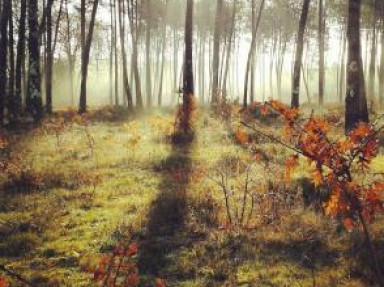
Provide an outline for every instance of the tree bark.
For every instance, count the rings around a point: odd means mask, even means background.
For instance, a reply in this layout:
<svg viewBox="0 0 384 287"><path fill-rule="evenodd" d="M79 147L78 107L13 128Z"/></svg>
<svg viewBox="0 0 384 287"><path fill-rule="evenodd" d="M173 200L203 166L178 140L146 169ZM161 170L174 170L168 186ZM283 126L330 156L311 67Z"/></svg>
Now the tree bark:
<svg viewBox="0 0 384 287"><path fill-rule="evenodd" d="M166 21L167 12L162 16L164 16L164 20L162 34L162 43L161 62L161 68L159 84L158 101L158 106L161 107L162 105L163 82L164 78L165 60L166 39L166 24L165 19ZM165 3L165 11L169 11L168 10L168 0L166 0Z"/></svg>
<svg viewBox="0 0 384 287"><path fill-rule="evenodd" d="M349 0L349 9L347 29L348 47L347 74L346 101L345 124L345 131L348 133L355 128L356 124L360 122L369 122L369 118L367 106L366 94L363 70L363 67L361 51L360 28L361 0Z"/></svg>
<svg viewBox="0 0 384 287"><path fill-rule="evenodd" d="M120 39L120 43L122 56L123 74L123 86L125 95L128 105L129 110L133 111L133 102L132 98L131 89L129 85L128 77L127 64L127 57L125 47L125 22L123 16L124 18L124 2L120 1L118 3L119 13L119 17Z"/></svg>
<svg viewBox="0 0 384 287"><path fill-rule="evenodd" d="M10 8L9 17L9 32L8 30L9 36L9 73L8 98L9 96L8 102L9 120L13 123L15 122L18 116L18 114L15 103L15 63L14 40L14 34L13 13L13 9L11 4Z"/></svg>
<svg viewBox="0 0 384 287"><path fill-rule="evenodd" d="M139 73L138 60L138 18L137 20L138 14L138 6L137 1L128 1L128 13L130 22L131 32L131 38L133 51L132 52L132 65L135 82L136 98L136 105L138 109L143 109L143 104L141 88L141 82Z"/></svg>
<svg viewBox="0 0 384 287"><path fill-rule="evenodd" d="M216 105L218 103L219 99L219 72L220 58L221 26L221 21L223 4L223 0L217 0L215 22L214 32L214 36L213 40L214 42L213 47L212 80L212 105Z"/></svg>
<svg viewBox="0 0 384 287"><path fill-rule="evenodd" d="M38 12L38 0L29 0L28 14L29 36L28 44L29 50L29 61L28 80L27 97L26 101L27 111L31 114L35 121L35 122L39 122L43 117L43 107L41 91L40 59L39 44L39 35Z"/></svg>
<svg viewBox="0 0 384 287"><path fill-rule="evenodd" d="M380 107L383 107L384 105L384 2L382 2L380 7L381 13L381 56L380 61L379 80L379 101Z"/></svg>
<svg viewBox="0 0 384 287"><path fill-rule="evenodd" d="M45 83L46 103L46 112L49 114L53 113L52 112L52 75L53 61L52 38L52 5L47 9L46 14L46 56L47 58L45 72Z"/></svg>
<svg viewBox="0 0 384 287"><path fill-rule="evenodd" d="M26 31L26 27L27 7L26 0L20 0L20 12L19 25L18 36L16 61L15 74L15 104L14 109L17 115L21 113L22 106L23 90L22 91L23 83L23 67L25 60L25 51Z"/></svg>
<svg viewBox="0 0 384 287"><path fill-rule="evenodd" d="M368 97L370 104L371 109L373 109L373 103L375 96L375 88L376 66L376 58L377 32L376 28L377 20L377 0L375 0L373 9L374 11L374 15L372 21L372 29L371 50L371 54L369 70L368 83Z"/></svg>
<svg viewBox="0 0 384 287"><path fill-rule="evenodd" d="M93 4L91 19L89 26L89 30L88 34L82 54L81 75L81 88L80 95L79 110L79 114L87 112L87 82L90 51L92 43L94 29L99 0L95 0ZM84 41L85 33L85 22L81 27L84 29L82 36L83 36L82 40ZM85 21L85 9L82 13L83 20Z"/></svg>
<svg viewBox="0 0 384 287"><path fill-rule="evenodd" d="M7 91L7 72L8 64L7 66L8 38L7 29L9 16L12 3L11 0L4 0L2 4L2 8L0 22L0 125L4 125L4 118L5 106L6 100L8 96Z"/></svg>
<svg viewBox="0 0 384 287"><path fill-rule="evenodd" d="M324 92L325 70L325 42L324 38L325 30L324 4L324 0L319 0L319 21L318 26L319 48L319 91L318 89L319 97L319 104L321 107L324 103Z"/></svg>
<svg viewBox="0 0 384 287"><path fill-rule="evenodd" d="M222 89L223 95L226 99L227 91L227 79L229 70L231 55L232 44L233 37L234 39L236 13L237 5L237 0L233 0L232 12L230 29L229 33L229 37L226 55L227 53L226 61L225 70L223 78Z"/></svg>
<svg viewBox="0 0 384 287"><path fill-rule="evenodd" d="M151 58L150 54L151 46L151 23L150 25L151 17L151 2L147 0L146 3L147 12L146 27L146 83L147 107L151 107L152 105L152 88L151 69Z"/></svg>
<svg viewBox="0 0 384 287"><path fill-rule="evenodd" d="M295 108L299 107L300 84L301 74L302 59L303 55L304 43L304 37L305 31L308 15L310 0L303 0L302 11L299 24L298 37L296 51L294 66L293 77L292 91L291 106Z"/></svg>
<svg viewBox="0 0 384 287"><path fill-rule="evenodd" d="M256 37L260 22L262 14L264 8L265 0L261 0L261 2L257 19L254 18L255 14L255 0L252 0L252 13L254 20L253 18L252 25L252 37L250 49L248 55L245 77L244 89L243 102L243 107L247 107L248 103L248 82L252 61L252 59L255 52L256 44Z"/></svg>

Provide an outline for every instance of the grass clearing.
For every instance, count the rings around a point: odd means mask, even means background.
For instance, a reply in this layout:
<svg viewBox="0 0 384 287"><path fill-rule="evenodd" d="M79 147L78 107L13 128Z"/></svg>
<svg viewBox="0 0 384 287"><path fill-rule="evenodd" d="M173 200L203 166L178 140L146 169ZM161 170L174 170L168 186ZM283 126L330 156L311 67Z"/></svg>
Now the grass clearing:
<svg viewBox="0 0 384 287"><path fill-rule="evenodd" d="M228 228L223 191L210 178L224 158L235 157L245 162L250 160L250 151L236 144L227 126L206 113L200 116L197 125L197 138L192 145L184 147L171 147L166 136L172 131L173 113L160 113L129 120L104 123L94 120L88 127L95 144L90 149L87 136L79 125L60 134L60 147L55 136L30 133L28 137L13 136L14 153L20 154L29 173L38 176L38 185L24 189L3 188L0 209L0 263L28 278L40 286L95 286L92 275L84 271L89 265L96 264L102 254L110 252L118 240L120 231L128 229L140 244L137 260L140 271L140 286L153 286L155 278L163 278L168 286L315 286L341 286L370 286L370 273L361 238L357 231L350 233L345 232L336 221L331 220L315 210L312 206L306 208L303 202L301 185L296 182L308 172L302 164L293 177L293 183L284 190L299 195L292 205L280 205L277 209L265 201L256 206L248 228ZM260 184L255 186L255 192L265 192L265 180L282 181L282 169L265 170L263 166L256 164L253 170L255 178ZM274 144L261 142L258 148L276 156L275 161L283 161L288 152ZM378 250L382 255L383 221L380 217L372 227ZM379 156L372 165L381 172L383 158ZM232 199L241 202L242 193L235 193ZM271 220L264 217L275 212L280 215ZM10 286L18 286L16 281Z"/></svg>

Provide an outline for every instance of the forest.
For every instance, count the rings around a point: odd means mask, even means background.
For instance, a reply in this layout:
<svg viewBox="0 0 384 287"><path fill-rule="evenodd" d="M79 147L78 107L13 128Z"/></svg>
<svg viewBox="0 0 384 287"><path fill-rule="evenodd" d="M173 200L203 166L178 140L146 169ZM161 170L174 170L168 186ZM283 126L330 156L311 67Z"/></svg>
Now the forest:
<svg viewBox="0 0 384 287"><path fill-rule="evenodd" d="M73 286L134 287L309 286L384 287L384 0L0 0L0 287L44 287Z"/></svg>

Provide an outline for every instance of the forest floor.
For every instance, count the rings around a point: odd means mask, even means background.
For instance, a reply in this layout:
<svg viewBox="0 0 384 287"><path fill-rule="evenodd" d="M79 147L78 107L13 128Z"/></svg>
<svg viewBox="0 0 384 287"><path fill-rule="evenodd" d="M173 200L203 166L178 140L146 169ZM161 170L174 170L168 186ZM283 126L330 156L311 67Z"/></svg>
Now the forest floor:
<svg viewBox="0 0 384 287"><path fill-rule="evenodd" d="M249 151L236 143L232 132L235 126L230 127L205 111L200 112L196 125L196 138L190 145L172 145L169 139L173 129L174 113L170 111L156 111L139 117L118 119L104 115L85 124L80 122L66 126L49 126L23 134L13 133L9 135L12 154L17 162L15 175L1 178L0 203L0 264L24 277L36 286L101 286L94 279L95 268L105 256L112 253L122 240L130 240L124 243L137 248L130 259L139 271L139 286L371 286L373 276L370 272L369 261L360 231L347 232L335 221L325 216L313 206L304 205L303 193L311 186L304 178L307 172L303 165L295 172L292 184L282 183L282 167L266 168L263 164L250 164L252 157ZM289 195L281 201L269 198L254 202L254 209L248 201L244 204L244 192L241 187L251 165L253 188L263 193L271 185ZM384 257L384 220L380 217L372 227L374 242L380 255ZM277 159L284 158L290 153L275 144L261 141L258 148L275 154ZM220 185L221 176L233 177L237 175L227 203ZM380 155L373 164L377 172L384 172L384 156ZM246 228L237 227L229 222L247 222ZM23 286L16 279L9 277L12 286ZM266 126L273 133L276 126ZM226 205L233 216L228 218ZM230 170L230 175L224 174L222 170ZM115 113L107 110L102 113Z"/></svg>

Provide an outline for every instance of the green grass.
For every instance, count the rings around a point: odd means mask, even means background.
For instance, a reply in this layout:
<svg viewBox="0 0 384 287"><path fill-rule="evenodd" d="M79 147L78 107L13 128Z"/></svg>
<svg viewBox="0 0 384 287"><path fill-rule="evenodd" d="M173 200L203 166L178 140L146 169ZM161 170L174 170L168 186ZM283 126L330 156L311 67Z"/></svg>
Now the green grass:
<svg viewBox="0 0 384 287"><path fill-rule="evenodd" d="M169 286L313 286L314 277L318 286L370 286L366 276L371 276L364 260L353 256L351 246L354 241L361 248L361 237L358 232L347 233L341 229L338 223L304 206L301 199L290 208L282 210L280 219L270 224L263 223L261 210L257 209L248 230L238 228L227 230L221 226L227 221L222 190L210 178L224 157L238 157L244 161L249 161L249 151L235 144L227 129L221 122L206 115L201 115L197 125L197 138L192 145L185 147L172 147L165 135L172 128L173 113L141 116L135 119L105 123L93 121L88 128L96 143L91 151L83 127L78 126L67 130L60 136L60 147L53 135L30 133L26 136L15 135L12 142L14 153L19 154L32 173L43 177L38 189L26 190L21 187L2 190L3 199L0 204L0 263L43 286L95 286L91 275L83 271L87 266L95 263L102 254L111 250L116 242L116 230L132 229L132 235L140 244L138 259L141 276L141 286L152 286L155 278L164 278ZM265 171L263 166L255 165L253 177L260 183L260 193L265 180L281 181L277 175L281 170ZM266 143L259 147L275 155L278 160L283 161L288 152L274 144ZM383 236L383 223L381 218L373 227L375 239ZM383 157L379 156L372 165L379 171L384 170ZM303 164L294 175L294 180L303 177L307 172ZM286 189L300 194L300 188L293 184Z"/></svg>

